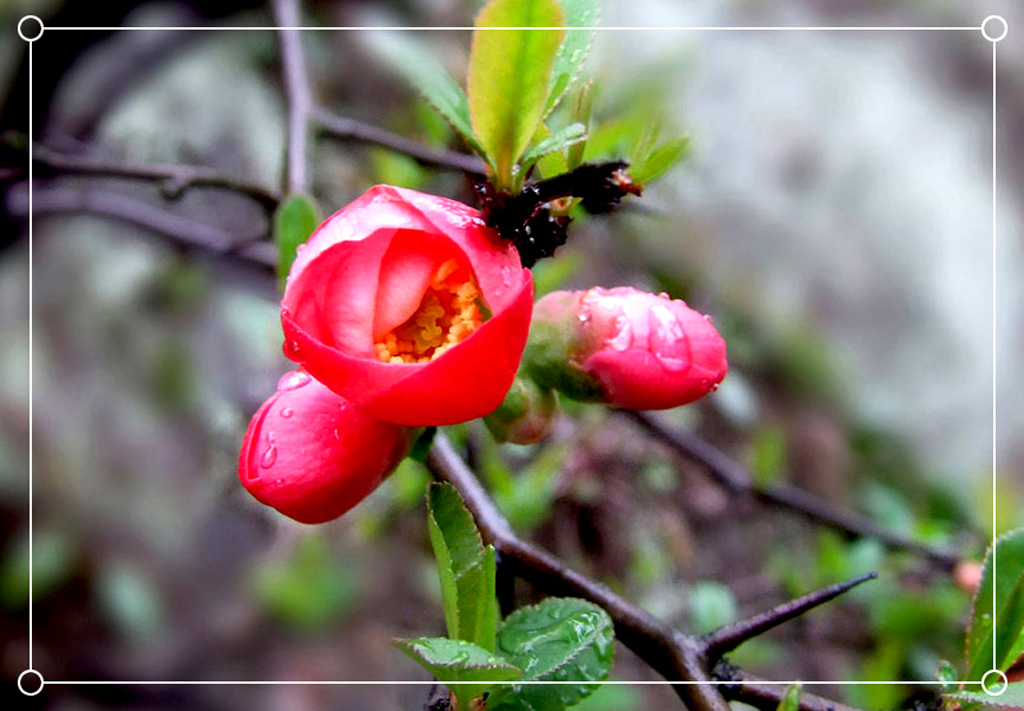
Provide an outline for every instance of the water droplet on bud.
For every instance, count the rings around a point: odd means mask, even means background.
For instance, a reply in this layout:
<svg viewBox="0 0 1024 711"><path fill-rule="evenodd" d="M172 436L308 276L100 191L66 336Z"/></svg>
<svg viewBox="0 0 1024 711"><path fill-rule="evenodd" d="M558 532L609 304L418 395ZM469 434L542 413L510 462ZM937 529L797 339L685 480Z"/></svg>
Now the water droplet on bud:
<svg viewBox="0 0 1024 711"><path fill-rule="evenodd" d="M652 354L667 371L680 372L689 367L691 358L689 342L678 319L671 309L661 304L656 304L651 308L649 317L650 333L650 345Z"/></svg>
<svg viewBox="0 0 1024 711"><path fill-rule="evenodd" d="M277 387L278 391L283 391L294 390L307 384L311 381L311 376L303 372L295 371L284 375L280 380Z"/></svg>
<svg viewBox="0 0 1024 711"><path fill-rule="evenodd" d="M271 443L264 452L260 460L260 464L262 468L267 469L273 466L276 461L278 452L275 444Z"/></svg>
<svg viewBox="0 0 1024 711"><path fill-rule="evenodd" d="M294 410L290 407L286 407L281 409L280 414L282 418L290 418L294 414Z"/></svg>

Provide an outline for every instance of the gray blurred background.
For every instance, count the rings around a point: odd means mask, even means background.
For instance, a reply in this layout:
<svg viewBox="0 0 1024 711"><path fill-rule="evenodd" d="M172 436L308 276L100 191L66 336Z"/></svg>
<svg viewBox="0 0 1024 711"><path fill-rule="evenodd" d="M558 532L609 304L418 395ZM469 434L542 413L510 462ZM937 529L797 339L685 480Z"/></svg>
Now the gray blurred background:
<svg viewBox="0 0 1024 711"><path fill-rule="evenodd" d="M697 429L768 480L785 478L906 534L980 556L992 529L993 279L991 153L991 44L977 32L747 33L707 32L599 33L590 63L600 120L663 112L665 135L690 133L691 155L615 216L581 221L558 259L538 270L539 288L631 285L669 292L714 315L729 343L732 370L720 391L701 405L668 415L672 422ZM78 199L174 216L182 232L218 245L265 240L269 214L254 201L228 192L42 173L35 230L35 665L48 679L427 679L389 644L392 637L440 634L444 622L422 511L423 470L409 464L353 513L319 528L296 525L251 500L236 482L237 451L249 418L285 370L273 275L243 259L192 247L121 218L56 214ZM683 627L701 630L866 568L883 570L883 580L848 604L760 640L734 661L769 677L819 679L927 679L941 657L958 661L970 596L919 561L886 554L872 542L846 543L776 511L738 511L724 494L600 408L574 408L542 453L493 446L474 424L453 431L490 483L532 489L503 501L523 530L585 571ZM41 144L64 154L208 166L273 190L280 190L285 118L274 33L51 33L35 43L36 135ZM64 25L271 24L261 3L0 3L4 228L0 238L0 670L11 681L26 667L28 277L24 137L27 124L25 48L13 28L25 12ZM975 25L994 12L1007 18L1011 32L999 45L998 341L998 529L1020 525L1024 471L1022 347L1021 155L1024 119L1024 6L1007 1L608 2L602 25ZM30 702L40 708L358 709L423 707L428 687L51 687ZM311 32L302 37L319 102L335 112L440 146L462 147L358 36ZM379 182L399 183L473 202L468 180L359 143L319 140L314 151L314 192L327 215ZM308 24L468 25L478 5L448 0L425 3L305 3ZM664 688L615 687L590 702L593 710L677 703ZM873 709L904 705L913 691L896 686L823 689L823 693ZM429 35L457 77L464 73L468 34ZM622 649L616 678L655 678Z"/></svg>

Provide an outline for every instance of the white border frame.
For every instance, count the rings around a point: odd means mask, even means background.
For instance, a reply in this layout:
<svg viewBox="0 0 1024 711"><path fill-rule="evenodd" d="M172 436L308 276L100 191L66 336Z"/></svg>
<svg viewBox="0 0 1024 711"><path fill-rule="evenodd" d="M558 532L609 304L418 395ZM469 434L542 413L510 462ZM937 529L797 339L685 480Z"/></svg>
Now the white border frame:
<svg viewBox="0 0 1024 711"><path fill-rule="evenodd" d="M404 31L471 32L474 28L459 26L424 27L348 26L339 27L213 26L162 27L139 26L47 27L36 15L25 15L17 25L19 37L28 43L28 303L28 553L28 668L17 677L18 688L26 696L36 696L46 685L225 686L348 685L352 686L403 685L430 686L436 681L374 681L370 680L262 681L239 680L187 681L122 680L46 680L34 666L33 568L34 392L33 354L34 294L33 153L34 149L33 114L33 44L47 31L181 31L210 32L295 30L300 31ZM988 15L979 26L656 26L622 26L585 28L597 32L944 32L968 31L978 32L992 44L992 366L992 504L993 508L992 541L997 539L996 508L997 484L997 294L997 45L1008 33L1008 23L1000 15ZM939 681L782 681L764 680L756 684L781 686L870 685L935 686ZM988 696L997 697L1006 691L1008 683L1004 673L994 667L979 681L946 682L958 684L980 684ZM735 681L604 680L601 684L620 685L736 685ZM993 546L992 564L993 572L993 628L996 623L996 554ZM38 22L39 33L31 38L22 32L26 21ZM516 683L540 685L579 684L575 681L530 681ZM27 690L23 681L30 676L38 677L39 689ZM559 29L566 28L543 28L498 27L492 30ZM1002 30L993 34L987 28L993 24L1001 24ZM996 641L993 637L993 667L997 666ZM994 675L999 678L990 690L987 680ZM478 682L445 682L446 685Z"/></svg>

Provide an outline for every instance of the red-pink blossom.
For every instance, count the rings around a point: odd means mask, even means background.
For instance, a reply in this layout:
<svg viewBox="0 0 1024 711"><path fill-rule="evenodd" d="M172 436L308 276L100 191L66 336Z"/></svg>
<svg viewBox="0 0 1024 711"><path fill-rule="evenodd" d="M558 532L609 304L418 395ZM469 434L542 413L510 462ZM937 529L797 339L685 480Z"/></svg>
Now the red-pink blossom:
<svg viewBox="0 0 1024 711"><path fill-rule="evenodd" d="M517 370L528 332L532 302L532 275L522 267L517 250L486 226L476 210L453 200L389 186L376 186L324 222L302 248L291 270L281 308L286 354L319 381L372 416L400 424L415 426L454 424L488 414L502 402Z"/></svg>

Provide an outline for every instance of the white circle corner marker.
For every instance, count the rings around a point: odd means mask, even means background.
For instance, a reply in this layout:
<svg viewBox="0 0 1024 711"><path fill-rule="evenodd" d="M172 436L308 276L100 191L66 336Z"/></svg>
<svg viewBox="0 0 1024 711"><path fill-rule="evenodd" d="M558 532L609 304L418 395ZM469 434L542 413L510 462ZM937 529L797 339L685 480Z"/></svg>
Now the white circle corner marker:
<svg viewBox="0 0 1024 711"><path fill-rule="evenodd" d="M26 696L34 696L39 694L43 689L45 685L44 679L40 672L30 668L24 671L18 676L17 683L19 690Z"/></svg>
<svg viewBox="0 0 1024 711"><path fill-rule="evenodd" d="M1000 41L1007 35L1008 29L1008 23L1001 15L990 15L984 19L980 27L982 35L988 40L994 43Z"/></svg>
<svg viewBox="0 0 1024 711"><path fill-rule="evenodd" d="M31 43L39 39L43 34L45 27L43 22L38 16L32 15L26 15L18 22L17 29L19 36L24 40Z"/></svg>
<svg viewBox="0 0 1024 711"><path fill-rule="evenodd" d="M1009 684L1008 680L1004 672L996 669L992 669L985 673L981 681L982 688L987 695L994 697L999 696L1006 692Z"/></svg>

